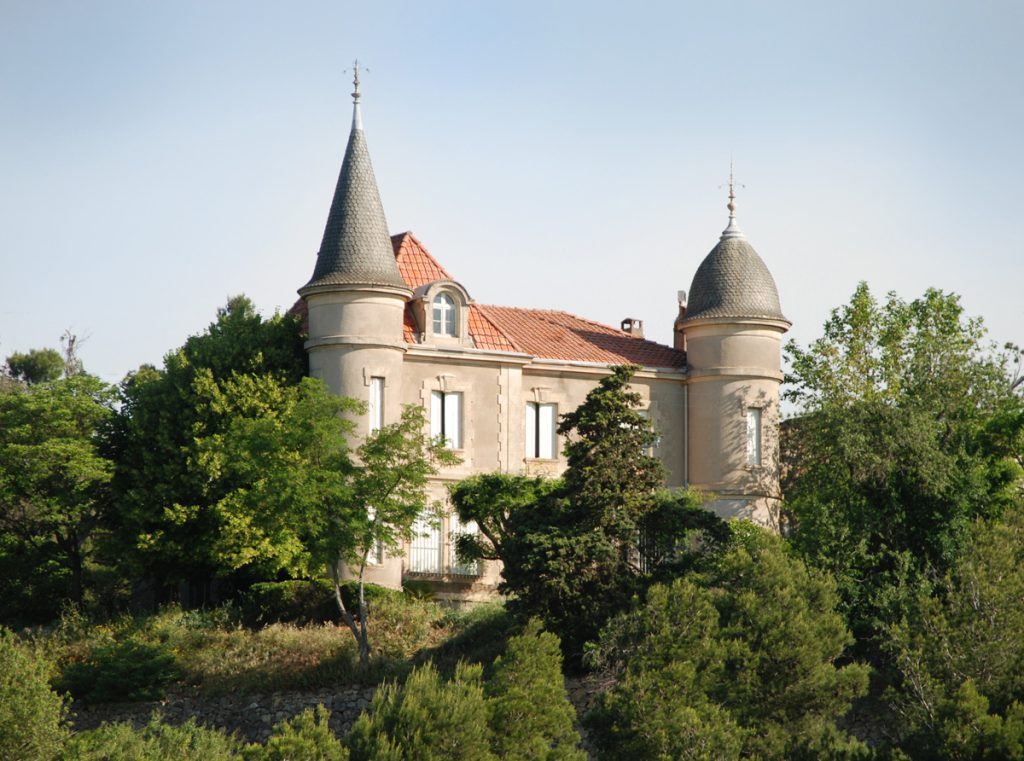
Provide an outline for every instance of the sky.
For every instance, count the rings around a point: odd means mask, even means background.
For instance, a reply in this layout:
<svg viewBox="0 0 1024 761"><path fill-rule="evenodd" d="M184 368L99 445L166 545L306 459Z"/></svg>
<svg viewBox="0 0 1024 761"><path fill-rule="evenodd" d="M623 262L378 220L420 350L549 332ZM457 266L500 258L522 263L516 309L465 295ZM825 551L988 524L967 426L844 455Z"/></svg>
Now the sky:
<svg viewBox="0 0 1024 761"><path fill-rule="evenodd" d="M910 301L930 287L958 293L968 314L985 318L992 341L1024 343L1024 247L1019 231L1024 197L1024 2L727 2L292 2L177 0L172 3L0 0L0 359L15 351L57 346L65 329L77 334L86 369L113 383L144 362L160 366L164 355L207 327L230 296L245 292L266 315L290 307L313 268L351 122L351 66L355 57L369 70L362 75L363 124L391 232L412 231L479 303L561 309L616 326L625 316L643 319L648 337L668 344L678 298L727 223L725 183L734 162L739 223L774 275L793 338L803 346L819 335L830 310L847 302L861 279L881 298L890 290Z"/></svg>

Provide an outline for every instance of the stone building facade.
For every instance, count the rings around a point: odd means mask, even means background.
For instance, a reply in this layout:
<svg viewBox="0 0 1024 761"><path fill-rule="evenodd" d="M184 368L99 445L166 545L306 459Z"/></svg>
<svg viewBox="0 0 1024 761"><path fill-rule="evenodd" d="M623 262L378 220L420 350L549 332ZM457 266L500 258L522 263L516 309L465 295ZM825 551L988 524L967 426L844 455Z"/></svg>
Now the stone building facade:
<svg viewBox="0 0 1024 761"><path fill-rule="evenodd" d="M363 131L357 84L351 132L313 275L299 290L301 311L307 316L310 375L321 378L333 392L367 402L367 413L356 423L364 434L398 419L404 404L424 406L434 435L441 435L462 458L462 464L442 471L431 483L431 496L444 502L447 484L475 473L496 472L557 475L565 466L556 429L558 415L576 407L610 367L628 362L642 367L631 383L660 438L654 451L666 467L668 487L692 486L710 493L708 507L722 515L773 524L780 498L778 444L781 337L790 324L781 313L775 280L736 224L734 200L730 191L729 224L693 278L688 300L681 290L672 347L645 340L641 321L628 319L615 328L563 312L479 304L411 233L389 234ZM452 534L467 530L452 514L438 526L422 520L412 541L398 557L377 557L366 578L394 588L411 578L432 582L440 597L471 599L490 595L499 576L497 567L461 567L453 551Z"/></svg>

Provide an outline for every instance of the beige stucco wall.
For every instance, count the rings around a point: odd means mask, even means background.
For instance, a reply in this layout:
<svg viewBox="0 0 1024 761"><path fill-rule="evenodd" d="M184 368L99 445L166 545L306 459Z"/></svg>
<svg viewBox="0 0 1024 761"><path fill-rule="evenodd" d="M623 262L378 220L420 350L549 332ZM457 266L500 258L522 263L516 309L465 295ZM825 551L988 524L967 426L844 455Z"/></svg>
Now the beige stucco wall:
<svg viewBox="0 0 1024 761"><path fill-rule="evenodd" d="M432 390L463 394L461 464L445 469L430 481L429 496L447 512L447 485L476 473L495 471L555 476L565 469L562 437L557 441L557 457L545 461L525 457L525 412L527 402L556 403L559 415L576 408L608 370L608 366L538 359L520 354L477 350L461 340L429 340L422 344L405 344L401 333L405 296L400 290L371 292L355 289L307 295L310 319L309 351L311 375L322 378L334 392L367 401L371 376L385 377L385 421L395 422L405 403L429 408ZM660 437L654 453L665 465L668 487L694 486L715 495L708 506L724 517L742 517L773 526L778 510L778 433L781 336L786 324L743 321L686 325L689 371L643 370L631 382ZM368 581L398 588L406 577L431 581L439 597L463 600L485 599L493 595L500 576L497 564L486 564L478 577L444 574L409 574L408 549L367 570ZM762 409L762 464L758 468L746 464L746 409L753 406ZM441 518L442 558L448 563L450 530L447 518ZM365 417L356 422L362 434L368 427Z"/></svg>
<svg viewBox="0 0 1024 761"><path fill-rule="evenodd" d="M743 517L768 526L776 526L779 500L779 388L781 381L781 337L787 325L781 322L721 321L686 326L687 353L689 369L687 406L690 447L688 472L691 485L714 496L707 506L725 518ZM749 408L761 409L761 464L753 465L747 463L747 412Z"/></svg>

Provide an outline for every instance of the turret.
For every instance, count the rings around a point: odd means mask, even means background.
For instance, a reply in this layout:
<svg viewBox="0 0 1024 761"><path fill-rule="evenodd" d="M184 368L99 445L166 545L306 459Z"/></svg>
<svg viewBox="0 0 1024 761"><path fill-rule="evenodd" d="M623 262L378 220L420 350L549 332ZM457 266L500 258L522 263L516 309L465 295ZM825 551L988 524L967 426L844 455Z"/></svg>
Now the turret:
<svg viewBox="0 0 1024 761"><path fill-rule="evenodd" d="M781 493L779 483L779 410L781 374L781 338L791 324L782 314L774 278L736 223L734 187L730 176L729 222L719 241L698 268L676 324L677 343L684 342L687 353L687 438L688 478L691 485L714 496L708 507L723 517L742 517L777 528Z"/></svg>
<svg viewBox="0 0 1024 761"><path fill-rule="evenodd" d="M313 275L299 291L307 306L309 334L306 344L311 376L321 378L332 392L366 402L367 412L356 418L357 432L364 436L382 425L398 421L401 413L401 376L404 351L403 324L405 303L412 294L399 273L367 147L361 119L358 64L354 80L352 127ZM402 566L398 558L386 561L371 577L377 582L400 587Z"/></svg>

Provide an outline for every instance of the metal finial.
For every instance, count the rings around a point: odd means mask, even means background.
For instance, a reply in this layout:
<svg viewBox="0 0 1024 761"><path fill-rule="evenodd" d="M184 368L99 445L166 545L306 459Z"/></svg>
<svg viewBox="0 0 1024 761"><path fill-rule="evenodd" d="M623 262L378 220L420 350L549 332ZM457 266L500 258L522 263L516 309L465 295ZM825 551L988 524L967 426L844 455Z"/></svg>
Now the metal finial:
<svg viewBox="0 0 1024 761"><path fill-rule="evenodd" d="M729 191L729 202L727 206L730 213L730 219L735 218L735 194L734 190L735 186L734 180L733 163L730 159Z"/></svg>
<svg viewBox="0 0 1024 761"><path fill-rule="evenodd" d="M360 65L358 59L355 59L352 69L353 75L353 84L354 88L351 94L353 99L354 108L353 109L353 119L352 128L355 130L362 130L362 124L360 104L361 93L360 90ZM369 69L364 67L362 71L369 72Z"/></svg>
<svg viewBox="0 0 1024 761"><path fill-rule="evenodd" d="M744 185L736 183L734 179L733 162L730 158L730 170L728 186L729 190L729 201L727 205L729 212L729 222L727 227L722 234L722 238L735 238L744 236L736 221L736 215L735 190L736 186L745 187Z"/></svg>

